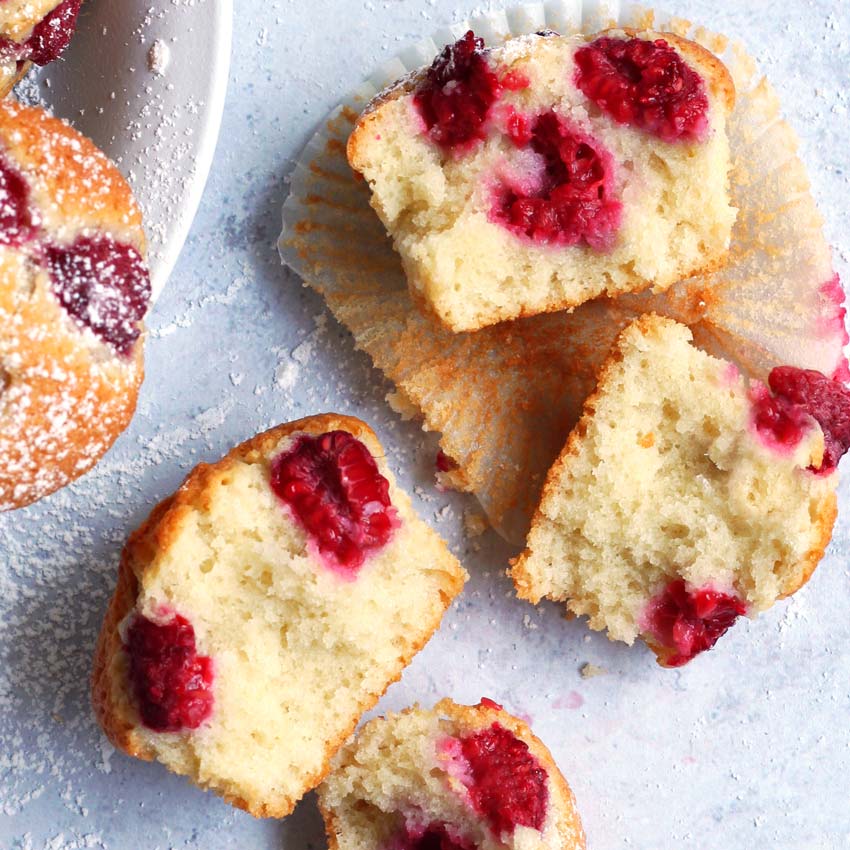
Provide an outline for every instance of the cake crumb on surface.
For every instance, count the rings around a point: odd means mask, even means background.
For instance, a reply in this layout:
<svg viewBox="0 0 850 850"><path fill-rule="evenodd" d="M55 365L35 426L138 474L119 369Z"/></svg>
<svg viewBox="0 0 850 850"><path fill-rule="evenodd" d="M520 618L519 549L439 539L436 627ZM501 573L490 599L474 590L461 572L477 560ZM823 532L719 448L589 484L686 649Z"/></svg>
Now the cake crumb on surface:
<svg viewBox="0 0 850 850"><path fill-rule="evenodd" d="M171 59L170 49L166 43L160 39L156 39L151 46L148 52L147 57L148 69L157 76L164 76Z"/></svg>

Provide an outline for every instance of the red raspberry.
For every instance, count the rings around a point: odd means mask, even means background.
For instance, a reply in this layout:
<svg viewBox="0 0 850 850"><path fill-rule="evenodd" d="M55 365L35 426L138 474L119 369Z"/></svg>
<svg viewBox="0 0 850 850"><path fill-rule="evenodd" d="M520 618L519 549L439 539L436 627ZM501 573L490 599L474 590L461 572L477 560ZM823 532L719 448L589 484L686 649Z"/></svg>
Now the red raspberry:
<svg viewBox="0 0 850 850"><path fill-rule="evenodd" d="M352 577L362 565L367 555L384 546L399 523L389 496L389 482L379 471L374 459L365 445L347 432L333 431L318 436L300 435L292 447L273 461L270 484L276 495L286 503L330 566Z"/></svg>
<svg viewBox="0 0 850 850"><path fill-rule="evenodd" d="M774 394L774 405L770 413L774 413L775 423L771 427L779 440L798 442L802 435L794 425L799 422L802 411L814 418L820 425L824 435L824 455L820 471L831 472L850 447L850 391L842 384L814 370L806 370L788 366L773 368L769 376L769 385Z"/></svg>
<svg viewBox="0 0 850 850"><path fill-rule="evenodd" d="M79 238L69 246L52 245L45 248L45 258L52 277L53 290L65 310L121 355L129 355L141 332L140 323L148 307L151 291L148 271L140 254L133 247L114 241L108 237L84 237Z"/></svg>
<svg viewBox="0 0 850 850"><path fill-rule="evenodd" d="M604 112L622 124L631 125L657 136L666 142L702 140L708 131L708 100L702 78L684 62L677 52L663 39L652 41L637 38L621 39L602 37L579 49L575 55L576 70L575 81L579 89Z"/></svg>
<svg viewBox="0 0 850 850"><path fill-rule="evenodd" d="M547 775L535 756L530 753L528 745L496 721L489 727L461 739L462 754L468 763L471 782L467 787L474 808L486 818L497 837L512 833L518 824L541 831L545 822L548 798Z"/></svg>
<svg viewBox="0 0 850 850"><path fill-rule="evenodd" d="M475 846L470 842L464 840L455 834L450 834L446 825L441 823L433 823L424 828L414 828L409 824L399 833L392 838L387 846L387 850L476 850Z"/></svg>
<svg viewBox="0 0 850 850"><path fill-rule="evenodd" d="M68 46L73 35L82 0L64 0L37 25L24 46L24 54L22 58L28 59L37 65L42 66L58 58Z"/></svg>
<svg viewBox="0 0 850 850"><path fill-rule="evenodd" d="M610 155L594 140L570 126L552 110L538 116L532 123L513 113L508 120L508 134L518 147L528 147L542 158L544 172L538 188L532 193L518 187L504 185L497 189L493 217L519 234L538 242L571 245L583 242L600 251L610 247L620 220L621 203L613 197Z"/></svg>
<svg viewBox="0 0 850 850"><path fill-rule="evenodd" d="M675 652L664 661L667 667L679 667L690 661L698 654L713 647L716 642L734 623L738 617L746 614L746 606L742 600L727 594L707 588L689 591L684 580L678 579L671 582L660 595L651 602L647 617L646 630L659 645Z"/></svg>
<svg viewBox="0 0 850 850"><path fill-rule="evenodd" d="M448 150L457 149L484 138L484 126L493 105L501 95L502 87L496 74L489 67L484 50L484 42L470 30L454 44L446 46L434 61L416 91L413 100L427 126L429 139Z"/></svg>
<svg viewBox="0 0 850 850"><path fill-rule="evenodd" d="M142 720L145 726L157 732L176 732L186 729L195 729L211 715L214 701L212 692L213 670L211 658L197 655L194 629L189 621L176 614L166 623L156 623L140 614L133 618L127 632L125 646L130 662L129 674Z"/></svg>
<svg viewBox="0 0 850 850"><path fill-rule="evenodd" d="M0 155L0 245L4 246L17 247L33 238L36 229L29 203L29 187L20 173L10 165L6 158Z"/></svg>

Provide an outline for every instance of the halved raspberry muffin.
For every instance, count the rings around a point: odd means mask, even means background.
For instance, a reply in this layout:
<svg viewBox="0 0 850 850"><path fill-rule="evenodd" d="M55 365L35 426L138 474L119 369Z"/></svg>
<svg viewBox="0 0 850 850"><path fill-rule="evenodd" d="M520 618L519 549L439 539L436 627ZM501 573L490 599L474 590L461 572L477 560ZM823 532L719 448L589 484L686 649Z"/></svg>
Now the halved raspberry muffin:
<svg viewBox="0 0 850 850"><path fill-rule="evenodd" d="M380 94L359 119L347 143L348 162L370 183L373 205L393 239L402 260L412 293L454 331L470 331L508 319L573 307L600 295L667 287L690 274L719 266L727 250L735 215L728 193L729 151L724 122L734 103L734 87L725 66L710 52L675 35L652 32L610 31L598 35L562 37L549 33L515 39L489 50L471 32L442 51L432 65Z"/></svg>
<svg viewBox="0 0 850 850"><path fill-rule="evenodd" d="M142 319L148 307L150 291L141 214L125 179L103 153L74 129L38 108L24 108L10 100L0 102L0 511L24 506L69 483L93 466L130 422L143 374Z"/></svg>
<svg viewBox="0 0 850 850"><path fill-rule="evenodd" d="M42 67L57 59L64 51L73 36L82 0L4 0L0 5L0 96L5 96L33 63Z"/></svg>
<svg viewBox="0 0 850 850"><path fill-rule="evenodd" d="M841 384L813 371L781 366L770 372L769 387L744 379L733 365L692 347L690 330L675 322L648 313L623 331L560 458L550 470L523 554L513 563L512 574L519 596L535 603L544 597L565 602L572 613L589 617L590 626L628 644L642 636L665 666L681 666L713 644L742 615L753 616L800 588L810 577L828 544L836 514L837 462L850 445L850 392Z"/></svg>
<svg viewBox="0 0 850 850"><path fill-rule="evenodd" d="M321 415L279 426L241 444L216 464L198 466L174 495L160 504L124 547L116 590L98 641L93 678L93 702L98 720L113 744L131 755L160 762L257 816L283 816L327 774L329 759L437 628L445 610L462 587L467 575L436 534L414 514L407 496L394 484L378 440L366 424L347 416Z"/></svg>
<svg viewBox="0 0 850 850"><path fill-rule="evenodd" d="M527 724L487 698L475 706L461 706L446 698L429 711L416 707L370 721L333 759L333 770L319 789L319 804L325 820L330 850L580 850L586 846L573 795L545 746L533 735Z"/></svg>

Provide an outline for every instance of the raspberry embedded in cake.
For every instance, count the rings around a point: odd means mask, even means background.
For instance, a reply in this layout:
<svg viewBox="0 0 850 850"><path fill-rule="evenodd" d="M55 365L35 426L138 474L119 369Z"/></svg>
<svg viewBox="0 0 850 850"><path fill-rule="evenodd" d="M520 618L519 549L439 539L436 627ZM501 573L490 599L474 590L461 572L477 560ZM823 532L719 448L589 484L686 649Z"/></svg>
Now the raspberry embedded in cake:
<svg viewBox="0 0 850 850"><path fill-rule="evenodd" d="M65 311L120 355L129 356L141 332L141 322L148 308L151 294L149 273L141 253L131 246L114 240L109 236L79 236L71 245L44 244L47 237L39 227L37 215L31 206L29 186L23 176L11 166L5 157L0 156L0 245L18 247L29 242L36 242L32 251L33 260L48 267L53 291Z"/></svg>
<svg viewBox="0 0 850 850"><path fill-rule="evenodd" d="M214 698L212 690L213 676L212 658L198 655L193 625L185 618L176 614L164 622L155 622L139 614L134 614L128 628L125 639L125 648L129 658L129 675L140 716L145 726L156 732L178 732L197 728L212 715Z"/></svg>
<svg viewBox="0 0 850 850"><path fill-rule="evenodd" d="M678 579L671 582L650 604L645 616L644 629L656 645L664 650L663 666L674 667L683 666L700 653L712 648L720 637L732 626L738 617L745 615L747 610L744 602L735 596L709 588L689 589L684 580Z"/></svg>
<svg viewBox="0 0 850 850"><path fill-rule="evenodd" d="M595 104L619 123L632 126L658 137L667 142L704 140L709 128L708 113L709 103L703 80L664 39L619 38L601 37L576 51L576 85Z"/></svg>
<svg viewBox="0 0 850 850"><path fill-rule="evenodd" d="M22 175L13 167L5 156L0 155L0 245L16 247L29 240L34 235L35 225L33 213L30 203L30 194L28 185Z"/></svg>
<svg viewBox="0 0 850 850"><path fill-rule="evenodd" d="M584 850L583 833L572 794L547 749L526 723L486 699L474 706L462 706L446 698L431 710L414 707L368 721L335 757L332 771L319 789L319 805L327 826L329 845L340 850L474 850L497 847L506 850Z"/></svg>
<svg viewBox="0 0 850 850"><path fill-rule="evenodd" d="M35 25L26 39L21 42L0 33L0 63L12 64L12 72L19 72L28 61L42 67L59 58L69 44L74 33L82 0L63 0ZM13 18L3 23L8 27L7 31L15 31L15 24L21 24ZM10 89L11 83L7 80L3 83Z"/></svg>
<svg viewBox="0 0 850 850"><path fill-rule="evenodd" d="M524 742L498 722L494 722L490 727L461 738L461 751L469 770L467 788L474 808L486 818L496 836L513 833L517 826L525 826L540 831L545 823L548 797L547 777L546 772Z"/></svg>
<svg viewBox="0 0 850 850"><path fill-rule="evenodd" d="M447 45L434 61L416 90L413 100L424 122L429 139L444 148L455 152L485 137L485 125L493 105L498 99L502 89L498 76L488 65L483 41L470 30L454 44ZM522 82L509 78L508 85L517 85Z"/></svg>
<svg viewBox="0 0 850 850"><path fill-rule="evenodd" d="M801 407L790 402L781 395L773 395L763 384L754 384L750 391L750 398L753 408L753 426L760 439L773 450L779 453L792 453L804 436L813 426L812 417Z"/></svg>
<svg viewBox="0 0 850 850"><path fill-rule="evenodd" d="M508 132L517 147L532 151L537 157L537 173L524 174L521 181L505 182L496 188L493 216L511 230L536 242L563 245L573 245L583 242L595 250L607 250L613 242L620 219L621 203L613 194L613 159L600 143L571 125L553 111L548 111L529 121L516 113L509 118Z"/></svg>
<svg viewBox="0 0 850 850"><path fill-rule="evenodd" d="M528 75L522 71L515 69L511 69L504 74L499 81L503 89L509 91L521 91L527 88L531 85L531 81Z"/></svg>
<svg viewBox="0 0 850 850"><path fill-rule="evenodd" d="M328 772L332 756L432 635L468 576L437 535L416 515L406 494L395 485L379 440L366 424L350 417L326 414L280 425L235 447L217 463L200 463L130 538L122 553L117 585L97 643L91 698L98 721L115 746L134 756L159 762L259 817L284 817ZM269 485L279 466L287 467L289 476L276 475L299 495L312 488L322 497L307 520L358 502L358 510L398 513L392 545L368 551L369 563L356 584L339 580L316 562L315 543ZM201 651L213 657L215 707L207 722L192 730L200 712L182 709L174 693L187 690L180 677L205 680L203 661L192 661ZM161 733L185 723L179 740ZM137 619L140 611L157 623Z"/></svg>
<svg viewBox="0 0 850 850"><path fill-rule="evenodd" d="M769 385L774 394L774 433L777 429L785 438L797 442L802 438L799 425L801 415L808 415L818 422L824 434L824 453L820 471L827 473L833 471L850 446L850 391L840 382L829 378L817 371L787 366L773 368L769 376Z"/></svg>
<svg viewBox="0 0 850 850"><path fill-rule="evenodd" d="M45 259L50 273L54 293L67 312L122 356L129 356L141 332L140 324L149 305L151 289L148 271L143 259L136 249L106 236L94 237L82 236L70 245L48 245L45 250Z"/></svg>
<svg viewBox="0 0 850 850"><path fill-rule="evenodd" d="M34 28L31 35L23 47L22 59L27 59L37 65L43 66L58 58L62 54L69 44L74 32L82 0L64 0Z"/></svg>
<svg viewBox="0 0 850 850"><path fill-rule="evenodd" d="M442 52L433 65L379 93L360 116L346 144L349 163L369 184L372 202L400 256L413 297L453 332L473 331L508 320L569 309L594 299L653 288L657 293L695 273L720 264L727 252L736 211L731 204L728 175L730 162L726 122L734 104L734 87L727 69L704 48L670 34L666 41L650 30L640 42L636 60L644 61L643 77L630 84L642 108L631 117L656 131L636 133L594 106L576 83L576 56L589 45L583 36L529 35L487 49L471 32ZM593 44L622 43L624 55L634 53L628 33L611 32ZM676 131L691 143L673 145L663 139ZM597 81L600 91L611 87ZM641 52L652 52L652 63Z"/></svg>
<svg viewBox="0 0 850 850"><path fill-rule="evenodd" d="M476 850L475 845L456 833L449 830L446 824L440 823L433 823L423 826L410 821L391 838L384 850Z"/></svg>
<svg viewBox="0 0 850 850"><path fill-rule="evenodd" d="M292 447L275 459L271 474L271 487L278 497L288 505L327 565L348 578L354 577L368 555L382 548L389 540L398 523L396 512L390 501L388 480L379 472L374 459L364 444L345 431L334 431L317 436L303 435L297 437Z"/></svg>

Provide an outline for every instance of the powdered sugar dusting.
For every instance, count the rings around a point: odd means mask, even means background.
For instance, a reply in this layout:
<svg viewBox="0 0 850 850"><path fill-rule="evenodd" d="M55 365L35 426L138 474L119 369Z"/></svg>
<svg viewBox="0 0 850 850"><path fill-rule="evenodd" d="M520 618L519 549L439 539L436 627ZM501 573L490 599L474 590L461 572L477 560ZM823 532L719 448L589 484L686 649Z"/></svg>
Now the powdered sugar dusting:
<svg viewBox="0 0 850 850"><path fill-rule="evenodd" d="M321 818L310 798L283 822L257 821L154 766L114 753L103 772L102 737L90 717L87 692L90 656L125 537L198 461L216 459L243 438L285 419L329 409L359 415L376 427L390 459L426 520L448 502L457 507L441 526L473 577L438 633L376 710L397 710L417 701L429 706L446 694L469 704L488 693L515 713L522 708L535 715L534 732L546 743L573 788L592 847L652 848L708 846L740 850L766 846L822 850L847 841L846 810L847 715L848 571L850 544L843 519L827 559L806 588L753 623L742 621L734 645L719 648L679 674L658 670L648 651L611 644L580 620L566 622L557 606L520 603L503 573L507 558L516 554L491 532L477 539L478 553L456 529L472 500L433 489L434 439L390 412L383 398L391 389L332 319L315 343L292 388L275 384L277 364L313 332L322 301L277 268L270 251L290 161L338 96L396 48L469 11L450 2L402 3L379 0L329 5L243 0L238 7L231 100L207 197L177 272L148 320L152 328L139 414L104 462L82 480L29 509L0 517L0 801L28 798L16 815L0 815L0 848L35 850L81 847L228 850L236 843L259 850L325 847ZM835 244L848 232L845 127L830 111L846 101L840 72L847 60L848 27L827 0L777 6L761 18L728 1L676 0L676 12L734 32L759 53L796 124L807 136L805 155ZM154 85L172 83L187 41L180 41L164 79L148 72L143 47L135 75ZM576 711L550 711L551 701L572 689L582 692L586 704ZM577 670L585 662L606 668L610 674L584 681ZM186 2L147 0L146 6L188 9ZM246 283L224 304L230 285L241 277ZM265 47L255 44L261 25L269 30ZM323 38L315 38L316 20L327 21ZM835 255L846 278L847 254ZM527 612L539 628L522 625ZM92 13L112 3L92 2ZM840 28L827 26L827 11Z"/></svg>
<svg viewBox="0 0 850 850"><path fill-rule="evenodd" d="M132 352L149 292L147 272L136 248L113 239L108 230L89 226L99 219L110 222L119 238L131 233L139 246L143 241L125 184L101 154L44 113L7 106L0 114L0 139L5 149L0 196L4 241L8 247L3 262L6 279L16 284L17 297L0 298L0 326L3 330L0 366L4 374L0 423L0 510L29 503L86 471L105 451L129 419L140 374ZM129 259L135 283L128 287L130 275L119 255Z"/></svg>

